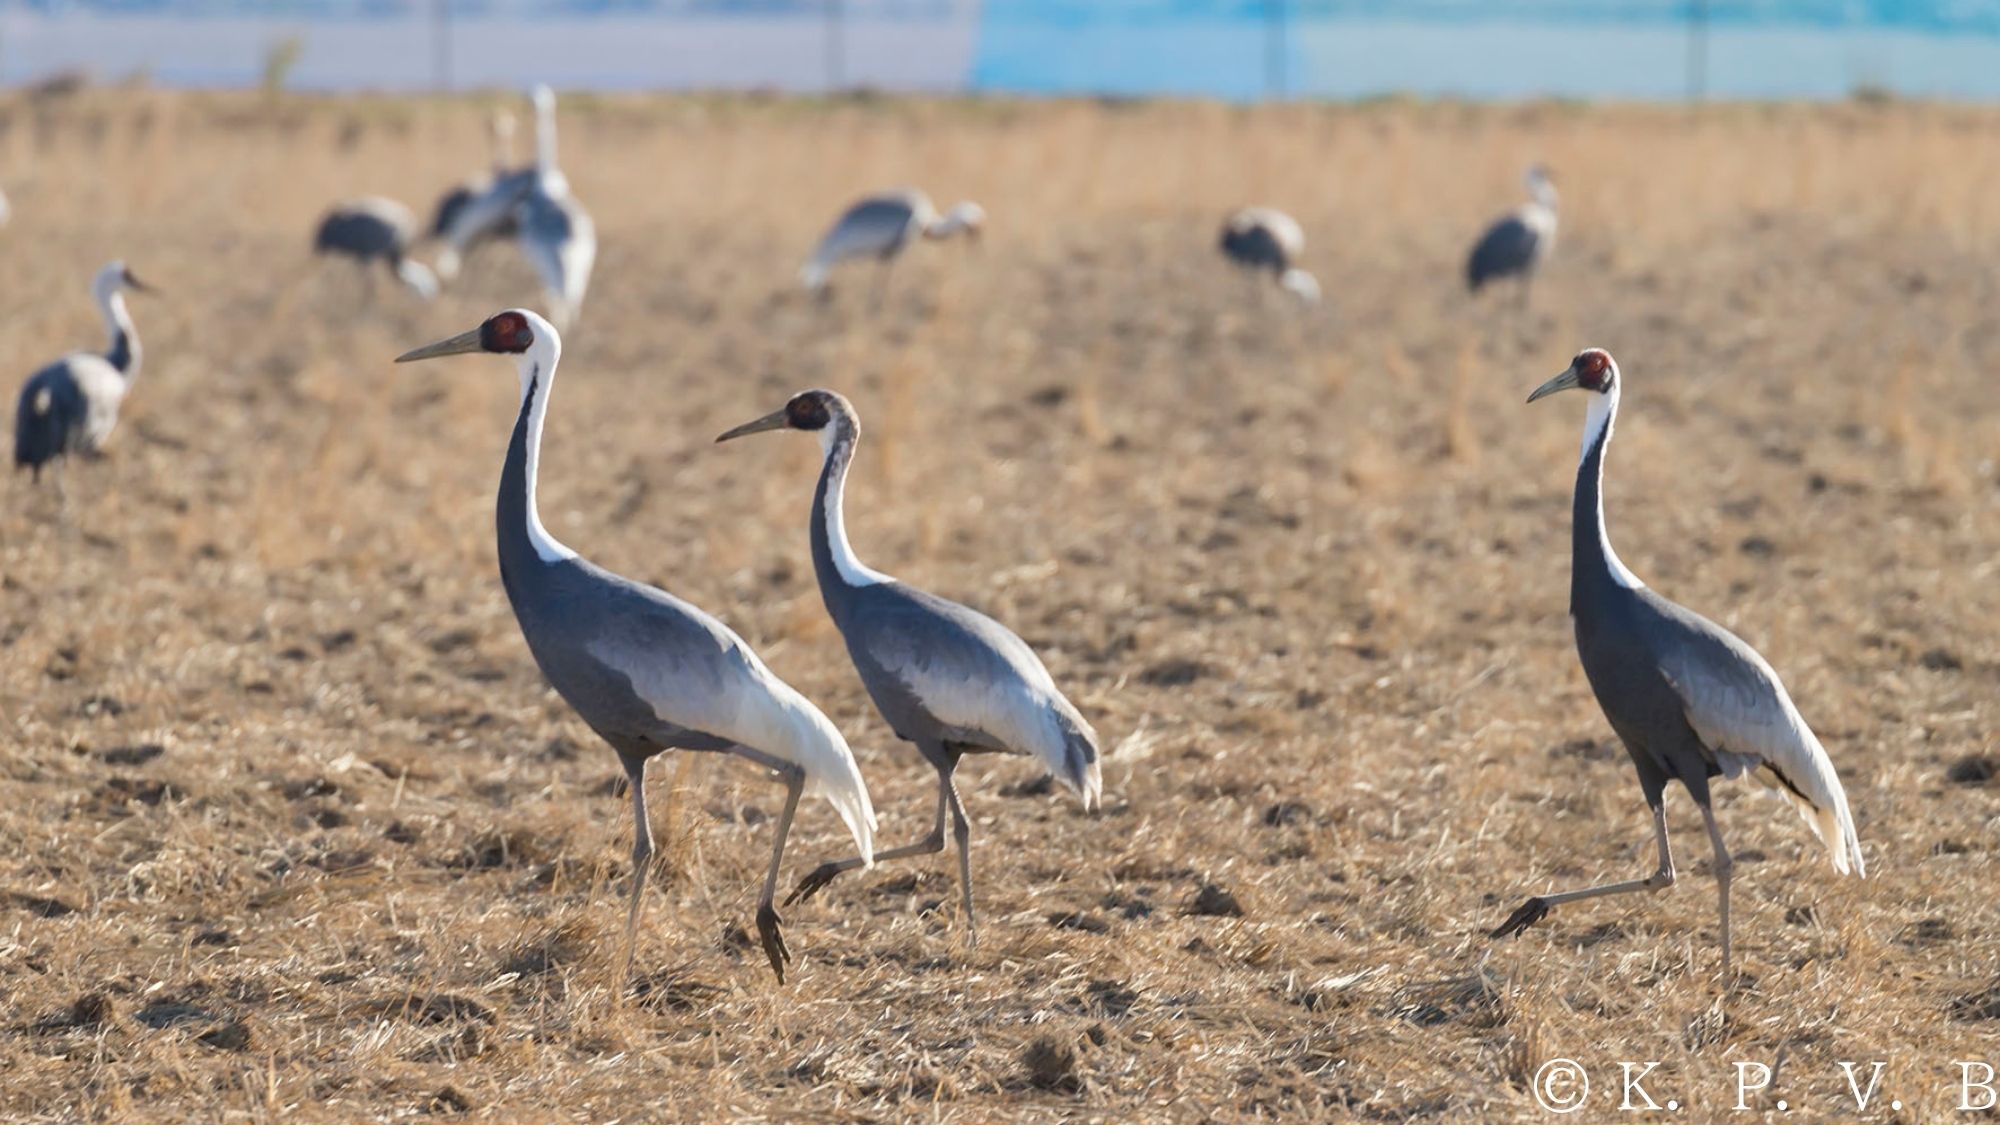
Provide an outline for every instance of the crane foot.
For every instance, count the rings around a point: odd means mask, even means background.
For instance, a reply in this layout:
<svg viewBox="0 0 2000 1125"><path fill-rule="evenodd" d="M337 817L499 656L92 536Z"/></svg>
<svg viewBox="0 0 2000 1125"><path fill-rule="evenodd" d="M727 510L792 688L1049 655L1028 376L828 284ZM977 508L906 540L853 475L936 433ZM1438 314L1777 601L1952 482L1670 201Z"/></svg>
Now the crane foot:
<svg viewBox="0 0 2000 1125"><path fill-rule="evenodd" d="M773 906L766 904L759 907L757 923L763 947L780 984L785 982L785 964L792 960L780 929L781 919Z"/></svg>
<svg viewBox="0 0 2000 1125"><path fill-rule="evenodd" d="M1539 897L1529 899L1503 923L1488 934L1492 939L1518 935L1547 916L1551 908L1547 901Z"/></svg>
<svg viewBox="0 0 2000 1125"><path fill-rule="evenodd" d="M836 862L830 861L821 865L802 877L785 901L786 906L809 900L819 891L831 883L844 869Z"/></svg>

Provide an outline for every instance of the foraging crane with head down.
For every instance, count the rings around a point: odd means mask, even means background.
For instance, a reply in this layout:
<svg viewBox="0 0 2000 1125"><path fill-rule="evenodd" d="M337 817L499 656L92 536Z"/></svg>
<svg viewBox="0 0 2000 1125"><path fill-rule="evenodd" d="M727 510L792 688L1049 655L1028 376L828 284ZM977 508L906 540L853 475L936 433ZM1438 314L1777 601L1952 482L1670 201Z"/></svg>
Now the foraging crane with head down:
<svg viewBox="0 0 2000 1125"><path fill-rule="evenodd" d="M408 208L396 201L380 197L364 197L335 207L323 218L315 233L314 253L351 257L365 271L377 262L384 263L398 280L423 299L432 299L438 291L437 277L428 267L408 256L415 240L417 222Z"/></svg>
<svg viewBox="0 0 2000 1125"><path fill-rule="evenodd" d="M773 900L786 842L802 792L813 791L830 802L854 838L865 864L873 854L874 811L857 765L843 736L816 707L771 672L745 642L715 618L677 597L595 566L549 534L539 519L536 499L540 445L562 343L553 325L532 311L516 309L496 314L473 330L400 356L398 363L475 351L509 356L519 371L521 403L502 471L496 517L499 562L503 586L534 660L560 696L616 751L629 779L634 818L633 879L627 915L625 965L628 973L653 845L645 801L645 768L652 757L671 750L727 752L772 770L787 789L756 919L764 950L781 983L790 957Z"/></svg>
<svg viewBox="0 0 2000 1125"><path fill-rule="evenodd" d="M140 370L141 346L122 291L149 291L122 261L113 261L100 269L91 285L110 339L105 354L74 352L36 371L23 385L17 404L14 455L15 467L29 469L38 481L43 467L73 454L96 454L116 427L121 406Z"/></svg>
<svg viewBox="0 0 2000 1125"><path fill-rule="evenodd" d="M1018 636L984 614L903 583L861 564L849 544L844 523L844 489L860 431L857 415L844 396L813 389L794 396L784 408L723 433L718 442L769 430L796 429L818 436L825 456L811 506L810 551L822 598L877 709L900 739L913 743L938 775L938 795L933 828L921 842L875 854L878 861L943 851L945 812L950 811L959 860L963 909L968 941L976 943L969 848L969 821L953 777L960 760L968 753L996 752L1030 756L1079 795L1087 811L1099 806L1102 784L1096 732L1062 693L1035 652ZM866 862L860 856L824 863L799 882L786 903L807 899L842 873Z"/></svg>
<svg viewBox="0 0 2000 1125"><path fill-rule="evenodd" d="M862 198L847 209L825 234L799 275L808 291L824 292L831 270L843 261L870 258L880 262L872 303L879 308L894 261L917 237L938 240L961 234L977 240L985 225L986 213L979 204L968 201L958 203L948 213L939 214L926 194L916 189L902 189Z"/></svg>
<svg viewBox="0 0 2000 1125"><path fill-rule="evenodd" d="M1251 273L1269 273L1279 286L1307 304L1316 304L1321 298L1320 286L1313 275L1295 264L1304 252L1305 240L1302 228L1290 215L1269 207L1246 207L1230 215L1224 224L1219 244L1224 256Z"/></svg>
<svg viewBox="0 0 2000 1125"><path fill-rule="evenodd" d="M1711 843L1719 892L1719 929L1723 972L1731 963L1730 889L1733 864L1711 806L1710 779L1750 775L1789 801L1828 849L1835 871L1865 876L1865 865L1844 791L1834 766L1769 664L1747 644L1719 625L1654 593L1621 563L1606 534L1601 493L1603 466L1621 394L1620 370L1608 352L1593 347L1578 354L1567 369L1532 392L1529 403L1565 390L1578 389L1591 396L1573 499L1571 609L1579 658L1596 698L1633 762L1654 822L1659 867L1648 878L1532 897L1492 933L1496 937L1518 934L1563 902L1670 887L1676 879L1662 803L1667 782L1680 780L1702 813Z"/></svg>

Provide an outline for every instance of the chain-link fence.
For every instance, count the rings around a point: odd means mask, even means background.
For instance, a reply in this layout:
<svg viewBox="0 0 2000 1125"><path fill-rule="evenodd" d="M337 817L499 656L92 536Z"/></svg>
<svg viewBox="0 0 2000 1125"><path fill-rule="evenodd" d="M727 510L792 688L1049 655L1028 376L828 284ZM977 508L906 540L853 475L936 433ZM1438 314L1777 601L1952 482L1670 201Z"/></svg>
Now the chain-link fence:
<svg viewBox="0 0 2000 1125"><path fill-rule="evenodd" d="M2000 0L832 0L0 0L0 80L19 83L74 69L111 79L137 73L166 84L235 86L274 83L325 89L514 87L531 77L570 87L961 91L1259 98L1372 96L1397 93L1466 97L1769 98L1846 96L1864 88L1918 96L2000 98Z"/></svg>

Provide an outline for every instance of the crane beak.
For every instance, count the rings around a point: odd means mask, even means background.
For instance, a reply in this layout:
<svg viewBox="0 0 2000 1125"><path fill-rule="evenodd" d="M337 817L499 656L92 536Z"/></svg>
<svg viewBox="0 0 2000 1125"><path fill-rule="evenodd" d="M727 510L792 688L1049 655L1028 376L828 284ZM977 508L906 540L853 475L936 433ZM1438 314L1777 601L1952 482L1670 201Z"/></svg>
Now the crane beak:
<svg viewBox="0 0 2000 1125"><path fill-rule="evenodd" d="M1526 400L1529 405L1540 399L1565 390L1577 388L1582 384L1573 366L1539 386Z"/></svg>
<svg viewBox="0 0 2000 1125"><path fill-rule="evenodd" d="M480 329L476 328L450 338L415 349L398 356L395 362L404 363L450 355L469 353L483 350Z"/></svg>
<svg viewBox="0 0 2000 1125"><path fill-rule="evenodd" d="M787 411L783 408L759 418L736 427L718 436L715 442L720 443L751 434L773 430L788 428L789 422Z"/></svg>
<svg viewBox="0 0 2000 1125"><path fill-rule="evenodd" d="M141 282L129 268L123 271L122 284L123 286L137 292L149 294L157 294L157 290L153 287Z"/></svg>

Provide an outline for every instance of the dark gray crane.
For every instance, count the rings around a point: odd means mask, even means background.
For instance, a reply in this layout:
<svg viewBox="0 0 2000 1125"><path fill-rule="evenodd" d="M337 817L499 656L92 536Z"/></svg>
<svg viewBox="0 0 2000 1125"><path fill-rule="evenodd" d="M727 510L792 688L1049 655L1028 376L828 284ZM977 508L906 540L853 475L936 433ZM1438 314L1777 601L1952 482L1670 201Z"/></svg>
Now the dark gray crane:
<svg viewBox="0 0 2000 1125"><path fill-rule="evenodd" d="M34 372L22 387L17 406L14 455L16 469L28 468L38 482L43 467L73 454L96 454L114 431L122 402L140 370L141 346L122 290L149 291L120 260L103 266L92 281L92 293L100 309L110 339L106 354L74 352Z"/></svg>
<svg viewBox="0 0 2000 1125"><path fill-rule="evenodd" d="M1079 795L1087 811L1099 806L1102 785L1096 733L1058 689L1039 657L1019 637L986 615L903 583L866 567L854 556L844 528L843 491L860 432L857 414L845 398L829 390L798 393L780 410L721 434L718 442L769 430L794 429L816 434L825 454L810 513L810 550L823 601L873 702L899 739L913 743L937 773L939 789L933 829L918 843L875 854L877 861L941 852L947 807L952 815L968 941L976 943L969 850L969 822L953 776L963 754L993 752L1031 756ZM799 882L786 904L808 899L840 874L866 862L861 856L822 864Z"/></svg>
<svg viewBox="0 0 2000 1125"><path fill-rule="evenodd" d="M534 312L516 308L497 314L473 330L402 355L398 363L476 351L511 356L519 369L521 404L501 474L496 516L499 565L504 588L534 660L557 693L616 751L629 780L634 818L633 879L626 926L625 969L629 973L641 902L653 849L645 799L646 764L670 749L734 753L775 773L787 790L756 918L764 949L781 983L790 957L773 901L784 848L802 791L825 797L847 826L863 857L872 857L875 817L863 779L844 737L815 706L769 671L751 648L719 621L689 603L596 566L553 538L539 520L536 498L540 444L561 346L555 327Z"/></svg>
<svg viewBox="0 0 2000 1125"><path fill-rule="evenodd" d="M1557 195L1552 176L1542 164L1529 166L1523 180L1530 198L1527 202L1501 217L1488 227L1468 257L1467 278L1469 289L1475 293L1488 282L1510 277L1519 279L1520 303L1526 306L1533 277L1554 247L1557 229Z"/></svg>
<svg viewBox="0 0 2000 1125"><path fill-rule="evenodd" d="M872 303L880 305L894 261L914 238L944 239L959 234L978 239L986 221L985 210L970 200L958 204L941 216L925 193L914 189L900 189L863 198L849 207L825 234L799 275L808 291L822 292L833 268L844 260L873 259L880 263Z"/></svg>
<svg viewBox="0 0 2000 1125"><path fill-rule="evenodd" d="M385 264L397 279L427 301L437 294L438 280L428 267L408 256L415 238L416 222L409 209L398 202L380 197L363 197L335 207L322 220L315 233L314 253L350 257L366 271L378 262Z"/></svg>
<svg viewBox="0 0 2000 1125"><path fill-rule="evenodd" d="M1768 663L1746 643L1715 623L1656 594L1621 563L1606 535L1601 494L1603 464L1620 397L1620 371L1608 352L1594 348L1579 353L1565 371L1534 390L1528 403L1570 388L1586 391L1590 400L1573 500L1571 611L1582 668L1605 715L1632 759L1654 820L1659 865L1650 877L1531 898L1491 934L1494 938L1519 934L1562 902L1670 887L1676 876L1662 807L1668 781L1680 780L1701 811L1713 846L1723 972L1731 966L1730 887L1733 864L1711 807L1710 778L1750 775L1792 803L1828 849L1836 872L1865 876L1865 865L1841 782L1829 758Z"/></svg>
<svg viewBox="0 0 2000 1125"><path fill-rule="evenodd" d="M1321 298L1320 287L1314 275L1295 265L1305 249L1305 238L1301 227L1289 214L1269 207L1247 207L1232 213L1224 223L1219 248L1234 263L1253 273L1268 273L1284 289L1308 304L1316 304Z"/></svg>

